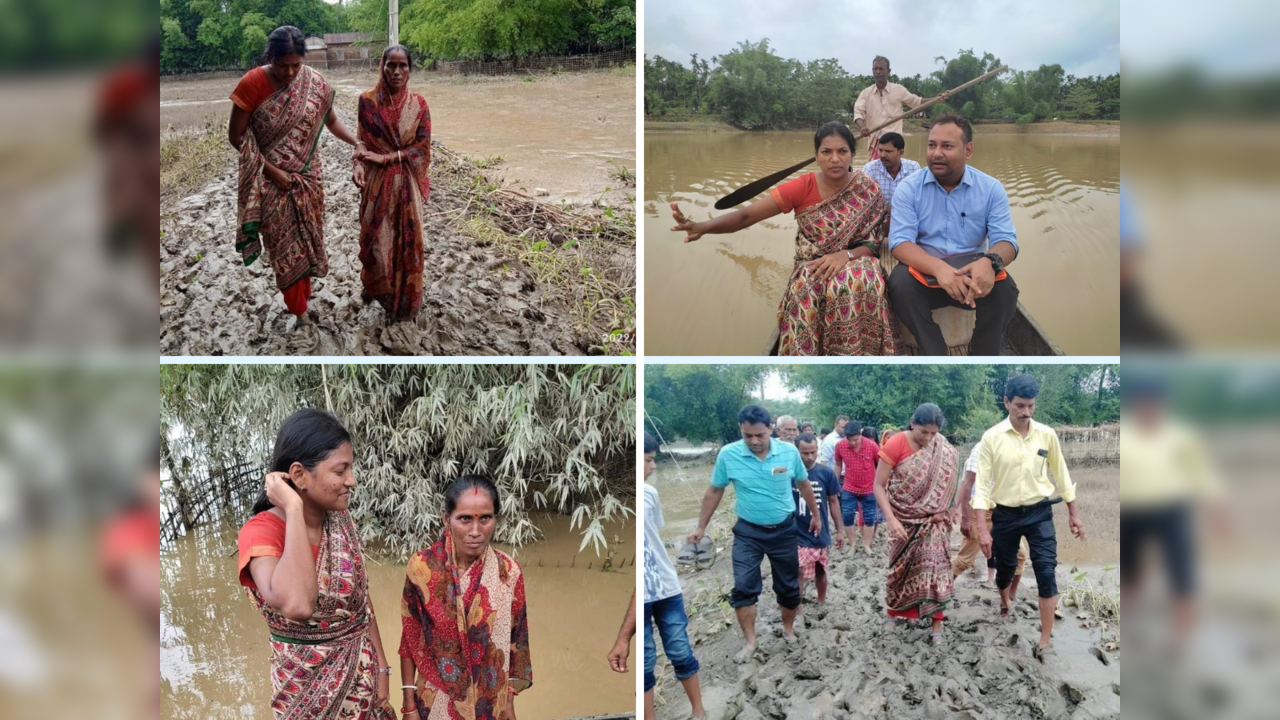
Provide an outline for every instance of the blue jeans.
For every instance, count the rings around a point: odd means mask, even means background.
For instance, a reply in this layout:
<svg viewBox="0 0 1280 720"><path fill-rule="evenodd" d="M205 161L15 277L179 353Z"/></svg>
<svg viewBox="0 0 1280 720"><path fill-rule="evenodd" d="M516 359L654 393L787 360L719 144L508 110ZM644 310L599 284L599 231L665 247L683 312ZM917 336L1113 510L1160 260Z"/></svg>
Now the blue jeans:
<svg viewBox="0 0 1280 720"><path fill-rule="evenodd" d="M649 692L657 682L654 673L657 656L657 650L654 635L655 626L661 638L664 652L672 665L677 680L683 681L696 675L700 666L693 652L687 633L688 620L684 607L682 594L644 604L644 629L645 633L644 656L644 691Z"/></svg>
<svg viewBox="0 0 1280 720"><path fill-rule="evenodd" d="M884 521L874 494L857 494L841 490L841 507L843 524L847 527L854 527L856 519L856 509L861 506L863 515L863 524L867 526L881 525Z"/></svg>

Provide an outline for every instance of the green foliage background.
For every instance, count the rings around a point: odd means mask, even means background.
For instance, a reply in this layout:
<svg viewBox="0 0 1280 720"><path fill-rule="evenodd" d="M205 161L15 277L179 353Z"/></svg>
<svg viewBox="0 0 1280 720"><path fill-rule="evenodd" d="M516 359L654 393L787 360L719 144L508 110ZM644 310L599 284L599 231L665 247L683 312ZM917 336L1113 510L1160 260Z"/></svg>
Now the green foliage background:
<svg viewBox="0 0 1280 720"><path fill-rule="evenodd" d="M812 128L832 119L852 116L852 105L858 93L875 82L869 74L852 75L833 58L806 62L783 58L772 51L767 38L755 43L744 41L728 53L705 60L692 55L688 65L659 56L645 57L645 109L646 115L682 117L698 114L722 114L733 125L749 129ZM1030 70L1011 69L925 111L931 116L954 111L973 119L1003 118L1023 123L1052 118L1091 120L1120 118L1120 75L1076 78L1065 74L1061 65L1053 64ZM979 56L971 49L963 49L953 58L937 57L940 68L926 76L900 77L891 73L890 80L925 98L958 86L1003 64L989 52Z"/></svg>
<svg viewBox="0 0 1280 720"><path fill-rule="evenodd" d="M542 54L585 53L635 47L635 0L400 0L400 40L423 59L477 59L508 58ZM160 0L161 66L166 73L228 68L247 68L259 63L269 32L281 25L295 25L307 35L341 32L366 32L380 39L374 43L379 51L388 35L388 0L354 0L337 6L318 0Z"/></svg>
<svg viewBox="0 0 1280 720"><path fill-rule="evenodd" d="M1032 374L1042 382L1035 418L1046 424L1087 426L1119 420L1120 367L1116 365L848 365L822 364L779 366L739 365L645 365L645 411L667 441L728 443L739 438L736 416L743 404L763 404L773 415L790 414L814 421L820 427L832 427L836 414L845 414L863 423L881 427L905 428L912 411L921 403L934 402L942 408L948 421L943 433L955 441L972 441L1006 415L1000 396L1007 378L1022 373ZM759 401L762 379L775 369L791 390L808 390L807 400Z"/></svg>

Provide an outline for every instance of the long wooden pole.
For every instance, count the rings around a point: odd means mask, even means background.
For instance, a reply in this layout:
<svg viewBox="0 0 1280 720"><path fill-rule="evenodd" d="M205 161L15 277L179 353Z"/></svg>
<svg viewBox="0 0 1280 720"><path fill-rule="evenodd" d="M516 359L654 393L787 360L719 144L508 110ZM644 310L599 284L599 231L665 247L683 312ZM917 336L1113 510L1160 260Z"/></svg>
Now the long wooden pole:
<svg viewBox="0 0 1280 720"><path fill-rule="evenodd" d="M714 204L715 208L721 210L730 208L754 197L810 163L814 162L815 158L811 157L804 161L766 177L754 181L723 197ZM881 129L917 113L942 101L941 94L916 107L881 123L870 130L872 137ZM957 94L1007 69L1007 65L1002 65L947 92L948 96Z"/></svg>

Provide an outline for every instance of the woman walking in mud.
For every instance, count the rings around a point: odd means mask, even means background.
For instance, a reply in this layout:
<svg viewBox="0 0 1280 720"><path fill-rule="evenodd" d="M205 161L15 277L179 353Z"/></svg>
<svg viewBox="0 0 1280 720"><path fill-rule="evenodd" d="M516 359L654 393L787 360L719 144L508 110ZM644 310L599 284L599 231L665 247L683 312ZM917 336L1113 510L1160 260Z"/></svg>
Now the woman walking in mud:
<svg viewBox="0 0 1280 720"><path fill-rule="evenodd" d="M251 265L265 249L288 311L296 316L299 324L306 322L307 304L312 292L311 277L323 277L329 272L323 232L324 200L321 157L317 151L320 134L324 127L350 146L359 143L331 110L335 92L320 73L302 63L306 53L305 39L298 27L281 26L270 33L265 54L268 63L245 74L230 97L233 102L229 127L229 141L240 152L236 247L246 265Z"/></svg>
<svg viewBox="0 0 1280 720"><path fill-rule="evenodd" d="M237 538L239 580L270 630L272 698L271 709L276 720L323 717L338 720L395 720L388 702L390 673L369 595L361 539L346 509L356 484L352 469L354 458L350 435L335 417L317 409L303 409L288 417L277 434L271 468L251 519L241 529Z"/></svg>
<svg viewBox="0 0 1280 720"><path fill-rule="evenodd" d="M363 93L359 100L359 139L367 148L357 151L353 179L362 190L360 210L360 246L361 276L365 301L378 300L391 322L414 318L422 304L424 251L422 210L429 193L429 180L431 121L426 98L408 90L412 62L409 51L401 44L386 48L381 58L379 81L373 89Z"/></svg>
<svg viewBox="0 0 1280 720"><path fill-rule="evenodd" d="M916 409L906 430L896 434L882 446L874 487L875 497L890 529L889 557L890 563L886 584L886 606L891 627L895 618L930 618L932 622L931 644L938 644L941 639L945 609L953 595L950 553L951 509L958 487L958 451L939 433L945 423L942 411L934 403L924 403Z"/></svg>
<svg viewBox="0 0 1280 720"><path fill-rule="evenodd" d="M675 203L671 204L676 231L686 232L685 242L695 241L705 234L737 232L778 214L794 211L798 227L794 268L778 311L779 355L894 355L897 347L878 253L888 231L888 211L876 182L861 172L849 170L857 144L846 124L835 120L822 126L814 135L815 156L819 169L771 189L769 196L744 208L697 224L686 218Z"/></svg>
<svg viewBox="0 0 1280 720"><path fill-rule="evenodd" d="M481 476L465 476L453 482L444 492L443 535L434 545L415 554L409 561L402 605L401 676L404 720L516 720L514 702L516 694L532 686L532 671L522 568L508 555L490 546L501 507L499 491L491 479Z"/></svg>

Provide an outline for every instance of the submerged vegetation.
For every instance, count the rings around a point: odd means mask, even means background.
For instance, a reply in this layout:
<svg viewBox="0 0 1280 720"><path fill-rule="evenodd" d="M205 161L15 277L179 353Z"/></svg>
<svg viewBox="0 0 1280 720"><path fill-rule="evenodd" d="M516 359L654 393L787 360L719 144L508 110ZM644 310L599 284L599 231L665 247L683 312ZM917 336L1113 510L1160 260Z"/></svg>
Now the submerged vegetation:
<svg viewBox="0 0 1280 720"><path fill-rule="evenodd" d="M572 527L582 534L582 547L604 553L608 545L603 523L634 514L634 457L635 375L631 365L174 365L161 367L161 432L166 441L164 465L172 471L165 492L196 488L214 472L247 461L265 468L280 424L302 406L334 411L355 438L356 476L360 485L350 510L364 538L376 549L401 559L434 541L441 532L442 488L461 474L478 473L492 475L503 494L502 521L496 540L521 546L539 538L529 513L548 510L572 516Z"/></svg>

